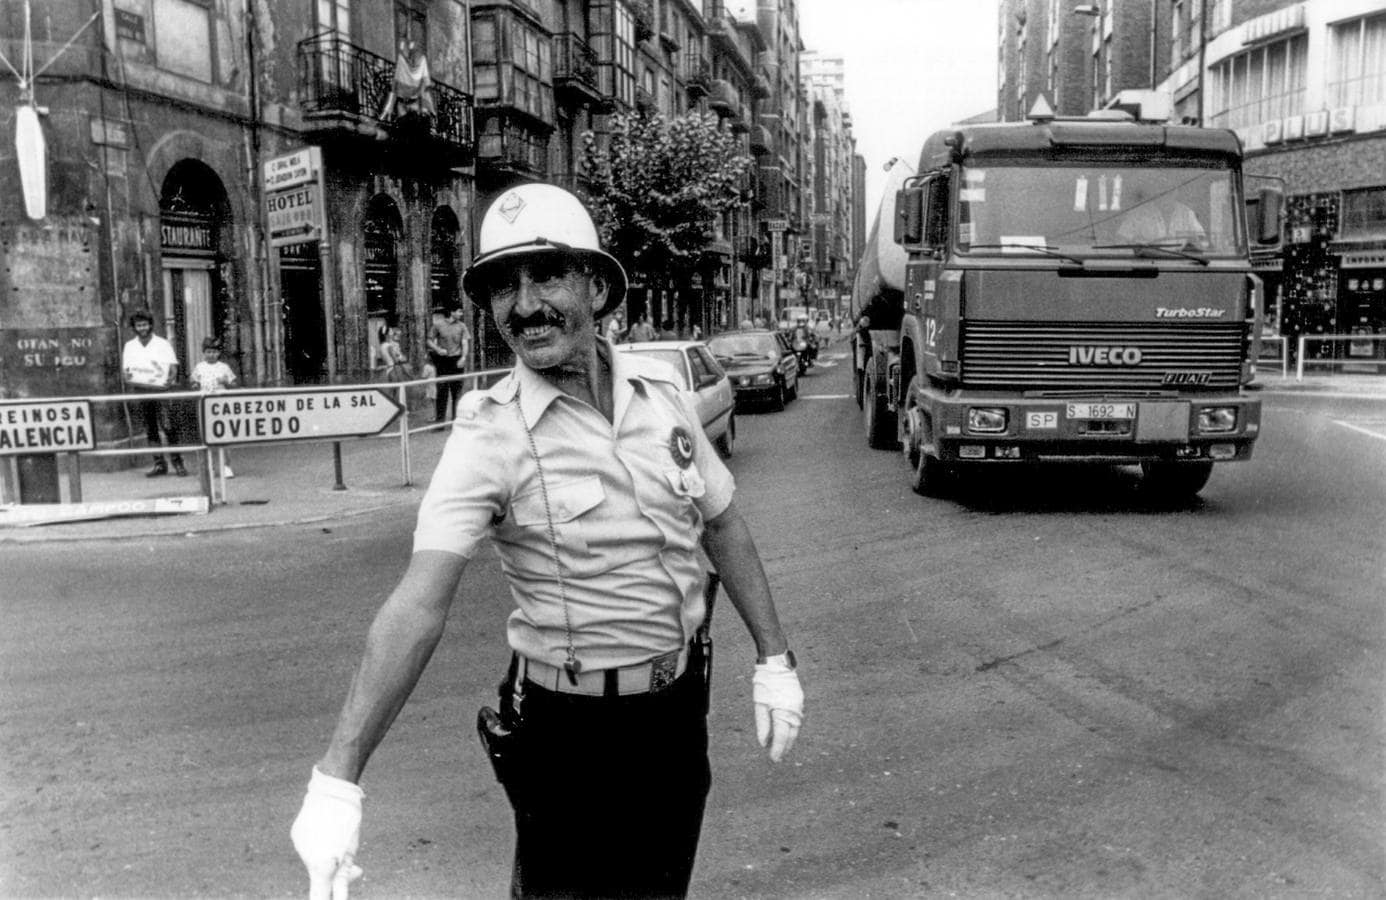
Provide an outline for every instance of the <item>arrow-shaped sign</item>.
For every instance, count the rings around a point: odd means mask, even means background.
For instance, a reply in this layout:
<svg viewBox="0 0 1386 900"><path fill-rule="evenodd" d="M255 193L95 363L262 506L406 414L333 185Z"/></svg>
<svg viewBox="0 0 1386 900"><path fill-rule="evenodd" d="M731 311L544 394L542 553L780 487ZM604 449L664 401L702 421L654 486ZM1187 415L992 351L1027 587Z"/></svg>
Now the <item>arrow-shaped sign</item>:
<svg viewBox="0 0 1386 900"><path fill-rule="evenodd" d="M211 446L368 436L380 433L397 419L403 408L386 390L378 388L324 388L315 390L228 392L204 396L201 401L202 441Z"/></svg>

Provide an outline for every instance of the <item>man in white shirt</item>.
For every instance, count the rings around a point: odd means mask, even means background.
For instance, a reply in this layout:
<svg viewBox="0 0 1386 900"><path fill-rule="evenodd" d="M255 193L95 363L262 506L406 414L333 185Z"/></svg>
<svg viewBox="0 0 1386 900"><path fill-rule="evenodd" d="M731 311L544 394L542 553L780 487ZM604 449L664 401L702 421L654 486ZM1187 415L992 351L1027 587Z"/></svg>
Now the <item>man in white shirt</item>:
<svg viewBox="0 0 1386 900"><path fill-rule="evenodd" d="M125 344L122 353L122 368L125 381L133 392L150 394L149 399L140 401L138 406L144 419L148 445L155 448L165 445L177 446L179 441L171 403L159 400L154 394L169 391L176 383L179 364L173 346L167 340L153 333L153 320L149 313L140 310L131 316L130 323L136 335ZM146 474L146 478L167 475L168 469L163 454L156 452L154 466ZM175 473L179 476L188 475L180 453L170 453Z"/></svg>

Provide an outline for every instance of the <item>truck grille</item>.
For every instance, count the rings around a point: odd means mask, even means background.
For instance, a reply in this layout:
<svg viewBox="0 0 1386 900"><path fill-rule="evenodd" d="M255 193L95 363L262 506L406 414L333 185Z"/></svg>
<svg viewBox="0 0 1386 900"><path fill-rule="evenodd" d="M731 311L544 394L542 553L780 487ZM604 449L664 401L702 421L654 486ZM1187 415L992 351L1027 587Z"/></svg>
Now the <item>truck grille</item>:
<svg viewBox="0 0 1386 900"><path fill-rule="evenodd" d="M1171 390L1165 373L1209 373L1206 383L1183 385L1183 389L1236 390L1240 383L1244 325L1240 323L1197 324L1181 323L1057 323L969 321L964 322L960 370L963 383L975 387L1010 387L1026 389L1090 389ZM1118 353L1123 364L1093 364L1093 347ZM1082 354L1086 362L1073 359L1074 351ZM1138 352L1139 362L1131 362Z"/></svg>

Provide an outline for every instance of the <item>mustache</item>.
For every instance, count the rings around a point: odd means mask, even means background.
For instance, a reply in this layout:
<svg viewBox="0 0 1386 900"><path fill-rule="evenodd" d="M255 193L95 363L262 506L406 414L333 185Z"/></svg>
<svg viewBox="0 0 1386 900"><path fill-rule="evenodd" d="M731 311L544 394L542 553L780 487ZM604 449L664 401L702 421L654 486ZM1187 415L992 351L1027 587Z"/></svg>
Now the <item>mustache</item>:
<svg viewBox="0 0 1386 900"><path fill-rule="evenodd" d="M518 334L527 328L550 326L561 328L566 321L563 316L551 310L544 309L524 317L510 316L507 321L507 326L512 334Z"/></svg>

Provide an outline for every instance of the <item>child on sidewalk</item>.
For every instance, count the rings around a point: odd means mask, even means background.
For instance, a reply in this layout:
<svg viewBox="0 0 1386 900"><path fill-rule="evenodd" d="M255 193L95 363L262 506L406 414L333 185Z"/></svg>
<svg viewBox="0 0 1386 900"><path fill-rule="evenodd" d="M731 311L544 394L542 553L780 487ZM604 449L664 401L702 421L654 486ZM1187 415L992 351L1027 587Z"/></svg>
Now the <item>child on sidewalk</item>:
<svg viewBox="0 0 1386 900"><path fill-rule="evenodd" d="M209 336L202 341L203 359L194 366L189 378L204 394L224 391L234 386L237 380L236 375L226 363L220 360L222 345L219 339ZM229 456L225 448L218 448L218 452L223 478L232 478L234 474L229 465Z"/></svg>

